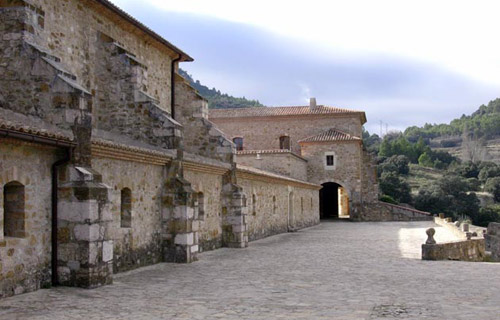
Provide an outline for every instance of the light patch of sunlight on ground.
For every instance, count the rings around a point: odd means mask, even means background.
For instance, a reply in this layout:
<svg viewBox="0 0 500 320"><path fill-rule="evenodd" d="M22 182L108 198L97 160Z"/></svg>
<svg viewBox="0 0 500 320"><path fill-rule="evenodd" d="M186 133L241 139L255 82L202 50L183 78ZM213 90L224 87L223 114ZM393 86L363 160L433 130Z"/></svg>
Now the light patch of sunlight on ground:
<svg viewBox="0 0 500 320"><path fill-rule="evenodd" d="M421 259L421 245L424 244L427 239L426 228L401 228L398 233L398 245L400 253L403 258L416 259ZM437 243L450 242L460 240L454 236L451 232L442 227L436 226L434 228L436 231L434 238Z"/></svg>

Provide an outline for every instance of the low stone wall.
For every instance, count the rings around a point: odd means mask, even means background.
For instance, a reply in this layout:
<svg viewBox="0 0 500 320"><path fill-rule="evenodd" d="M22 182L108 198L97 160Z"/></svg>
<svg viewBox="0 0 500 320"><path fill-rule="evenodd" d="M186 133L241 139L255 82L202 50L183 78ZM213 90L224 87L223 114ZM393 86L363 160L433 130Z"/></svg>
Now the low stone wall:
<svg viewBox="0 0 500 320"><path fill-rule="evenodd" d="M496 223L492 222L488 225L487 233L483 236L485 237L486 250L490 252L491 254L491 259L494 261L499 261L500 263L500 223Z"/></svg>
<svg viewBox="0 0 500 320"><path fill-rule="evenodd" d="M468 224L467 223L457 224L457 222L453 222L448 218L438 217L434 217L434 222L438 225L443 227L454 234L458 239L465 240L467 239L467 234L470 233L470 237L483 237L483 231L485 228L480 227ZM475 231L475 236L474 234Z"/></svg>
<svg viewBox="0 0 500 320"><path fill-rule="evenodd" d="M422 244L422 260L449 260L472 261L479 262L484 261L485 255L485 243L484 239L474 239L462 241L436 244Z"/></svg>
<svg viewBox="0 0 500 320"><path fill-rule="evenodd" d="M429 221L433 219L432 215L428 212L421 211L397 205L395 205L383 202L377 202L373 203L366 203L361 205L359 209L353 208L353 214L351 214L351 219L355 221Z"/></svg>

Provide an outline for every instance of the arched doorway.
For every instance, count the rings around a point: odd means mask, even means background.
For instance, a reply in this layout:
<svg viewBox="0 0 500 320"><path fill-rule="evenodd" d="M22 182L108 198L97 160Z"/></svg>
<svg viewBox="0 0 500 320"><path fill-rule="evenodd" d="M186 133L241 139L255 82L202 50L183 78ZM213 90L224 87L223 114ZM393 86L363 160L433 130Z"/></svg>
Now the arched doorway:
<svg viewBox="0 0 500 320"><path fill-rule="evenodd" d="M349 218L349 197L346 189L339 184L333 182L330 182L322 184L323 187L320 191L320 215L321 219L328 219Z"/></svg>

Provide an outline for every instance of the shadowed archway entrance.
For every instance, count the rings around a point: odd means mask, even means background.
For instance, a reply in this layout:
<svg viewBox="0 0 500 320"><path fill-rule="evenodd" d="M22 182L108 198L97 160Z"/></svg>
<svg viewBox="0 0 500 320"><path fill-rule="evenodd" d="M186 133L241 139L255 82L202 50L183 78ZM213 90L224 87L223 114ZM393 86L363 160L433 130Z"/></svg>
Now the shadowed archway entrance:
<svg viewBox="0 0 500 320"><path fill-rule="evenodd" d="M322 184L323 187L320 191L320 215L321 219L328 219L349 218L349 198L346 189L339 184L333 182L330 182Z"/></svg>

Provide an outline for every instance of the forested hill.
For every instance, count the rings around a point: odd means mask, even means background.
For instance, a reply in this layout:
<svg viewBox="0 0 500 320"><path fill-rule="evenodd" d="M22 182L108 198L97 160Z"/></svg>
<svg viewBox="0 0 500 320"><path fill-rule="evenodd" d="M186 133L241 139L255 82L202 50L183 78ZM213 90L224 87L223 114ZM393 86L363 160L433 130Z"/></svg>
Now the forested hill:
<svg viewBox="0 0 500 320"><path fill-rule="evenodd" d="M485 105L481 105L478 110L473 113L469 116L463 115L460 118L452 120L449 124L426 124L422 127L413 126L406 129L404 135L410 140L416 141L421 137L425 139L432 139L440 137L446 137L468 135L477 139L479 138L492 139L500 137L500 98L498 98Z"/></svg>
<svg viewBox="0 0 500 320"><path fill-rule="evenodd" d="M211 89L206 86L201 84L199 80L194 80L192 76L185 71L179 68L179 74L189 81L192 87L196 89L201 96L208 100L208 108L220 108L224 109L231 108L256 107L262 107L263 105L257 100L249 100L244 97L234 97L224 93L222 93L214 88Z"/></svg>

